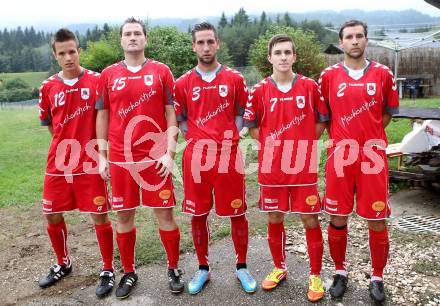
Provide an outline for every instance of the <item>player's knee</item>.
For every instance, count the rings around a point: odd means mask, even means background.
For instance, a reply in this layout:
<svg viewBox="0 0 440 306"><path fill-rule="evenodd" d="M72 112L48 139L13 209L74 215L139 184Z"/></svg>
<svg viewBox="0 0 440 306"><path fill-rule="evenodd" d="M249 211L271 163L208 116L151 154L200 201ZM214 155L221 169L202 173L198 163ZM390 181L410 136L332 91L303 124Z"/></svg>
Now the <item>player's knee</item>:
<svg viewBox="0 0 440 306"><path fill-rule="evenodd" d="M346 226L348 221L348 217L346 216L338 216L332 215L330 219L330 223L335 227L337 228L340 227L344 227Z"/></svg>
<svg viewBox="0 0 440 306"><path fill-rule="evenodd" d="M386 228L386 221L384 220L369 220L368 223L369 229L373 230L374 231L381 232L385 230Z"/></svg>
<svg viewBox="0 0 440 306"><path fill-rule="evenodd" d="M99 225L101 225L107 223L109 219L107 214L97 214L91 213L93 214L90 214L92 220L94 224Z"/></svg>
<svg viewBox="0 0 440 306"><path fill-rule="evenodd" d="M278 212L269 212L268 215L268 222L274 224L278 224L284 222L284 213Z"/></svg>
<svg viewBox="0 0 440 306"><path fill-rule="evenodd" d="M57 214L46 214L46 219L49 225L50 224L57 224L63 220L63 214L59 213L55 213Z"/></svg>
<svg viewBox="0 0 440 306"><path fill-rule="evenodd" d="M155 208L154 211L154 213L159 222L166 223L174 223L174 218L173 209L171 208Z"/></svg>
<svg viewBox="0 0 440 306"><path fill-rule="evenodd" d="M308 229L312 229L317 227L319 226L319 222L318 215L316 214L301 214L300 217L303 224L304 228Z"/></svg>
<svg viewBox="0 0 440 306"><path fill-rule="evenodd" d="M118 211L117 216L117 218L118 224L126 226L133 224L134 225L135 214L135 210L129 210L125 211Z"/></svg>

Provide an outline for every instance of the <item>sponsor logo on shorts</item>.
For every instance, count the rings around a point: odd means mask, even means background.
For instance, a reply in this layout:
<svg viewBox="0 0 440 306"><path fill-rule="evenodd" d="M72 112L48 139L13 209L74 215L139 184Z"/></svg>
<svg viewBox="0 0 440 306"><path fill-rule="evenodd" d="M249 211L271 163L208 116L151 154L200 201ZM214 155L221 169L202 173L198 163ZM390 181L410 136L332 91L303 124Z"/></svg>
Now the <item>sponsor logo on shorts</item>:
<svg viewBox="0 0 440 306"><path fill-rule="evenodd" d="M52 201L44 199L42 199L43 206L44 205L52 205Z"/></svg>
<svg viewBox="0 0 440 306"><path fill-rule="evenodd" d="M269 204L275 204L279 202L279 200L277 199L265 198L264 201L264 203Z"/></svg>
<svg viewBox="0 0 440 306"><path fill-rule="evenodd" d="M170 199L171 195L171 190L165 189L166 190L162 190L159 194L159 196L162 200L166 200Z"/></svg>
<svg viewBox="0 0 440 306"><path fill-rule="evenodd" d="M337 205L338 203L338 201L337 200L333 200L329 198L326 198L326 203L329 205Z"/></svg>
<svg viewBox="0 0 440 306"><path fill-rule="evenodd" d="M333 212L337 212L337 208L327 207L326 205L325 209L328 211Z"/></svg>
<svg viewBox="0 0 440 306"><path fill-rule="evenodd" d="M236 199L231 202L231 207L235 209L236 209L240 208L243 204L242 200L240 199Z"/></svg>
<svg viewBox="0 0 440 306"><path fill-rule="evenodd" d="M186 200L185 202L187 209L189 207L193 207L194 208L195 207L195 203L194 202L190 200Z"/></svg>
<svg viewBox="0 0 440 306"><path fill-rule="evenodd" d="M306 202L308 205L313 206L317 204L318 202L318 197L315 195L311 195L306 198Z"/></svg>
<svg viewBox="0 0 440 306"><path fill-rule="evenodd" d="M104 205L106 201L104 196L96 196L95 198L94 196L93 202L95 205L100 206Z"/></svg>
<svg viewBox="0 0 440 306"><path fill-rule="evenodd" d="M267 210L277 210L278 209L278 205L273 205L275 206L264 206L264 208L262 209Z"/></svg>
<svg viewBox="0 0 440 306"><path fill-rule="evenodd" d="M377 201L372 204L372 209L377 212L380 212L384 210L386 205L383 201Z"/></svg>
<svg viewBox="0 0 440 306"><path fill-rule="evenodd" d="M122 208L125 206L122 204L118 204L120 205L113 204L112 207L116 209L117 208Z"/></svg>
<svg viewBox="0 0 440 306"><path fill-rule="evenodd" d="M112 196L112 202L123 202L124 198L122 197L118 197L114 196L113 198Z"/></svg>

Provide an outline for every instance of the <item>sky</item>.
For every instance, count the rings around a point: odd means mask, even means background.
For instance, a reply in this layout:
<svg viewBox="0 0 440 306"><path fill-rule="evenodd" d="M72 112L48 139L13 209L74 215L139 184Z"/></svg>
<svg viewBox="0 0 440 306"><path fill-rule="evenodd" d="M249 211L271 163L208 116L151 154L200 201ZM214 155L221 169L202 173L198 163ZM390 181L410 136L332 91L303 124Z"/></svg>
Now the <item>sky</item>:
<svg viewBox="0 0 440 306"><path fill-rule="evenodd" d="M304 12L320 10L333 10L338 11L346 9L359 9L367 11L380 10L397 10L414 9L432 16L440 16L440 10L421 0L399 0L395 1L377 0L338 0L334 1L322 0L310 0L306 1L290 0L267 1L255 0L222 0L218 1L202 0L173 0L169 1L151 0L129 0L121 1L109 0L105 1L93 0L57 0L26 0L12 0L2 4L0 12L0 28L13 28L19 25L24 26L35 26L53 23L60 23L66 25L74 23L119 23L130 16L144 19L148 18L152 19L168 17L185 18L201 18L209 16L219 16L223 11L227 15L232 15L237 12L240 7L244 7L247 13L260 15L262 11L271 12Z"/></svg>

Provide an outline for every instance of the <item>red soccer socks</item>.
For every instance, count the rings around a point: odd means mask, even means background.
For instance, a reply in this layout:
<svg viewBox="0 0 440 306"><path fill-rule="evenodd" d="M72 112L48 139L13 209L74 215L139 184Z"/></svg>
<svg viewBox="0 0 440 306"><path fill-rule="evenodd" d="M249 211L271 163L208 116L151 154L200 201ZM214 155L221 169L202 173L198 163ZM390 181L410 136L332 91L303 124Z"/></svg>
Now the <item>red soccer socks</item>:
<svg viewBox="0 0 440 306"><path fill-rule="evenodd" d="M275 267L279 269L286 269L285 262L285 245L286 239L285 234L284 223L283 222L275 224L273 223L268 223L268 243Z"/></svg>
<svg viewBox="0 0 440 306"><path fill-rule="evenodd" d="M180 249L180 231L178 227L174 230L170 231L166 231L159 229L160 238L167 255L168 269L177 269L178 265Z"/></svg>
<svg viewBox="0 0 440 306"><path fill-rule="evenodd" d="M57 258L57 263L60 265L68 265L70 261L68 254L67 243L67 228L63 218L59 223L55 224L47 224L47 230L52 246Z"/></svg>
<svg viewBox="0 0 440 306"><path fill-rule="evenodd" d="M323 248L323 241L322 232L319 224L316 228L310 229L305 229L306 237L308 252L310 263L310 274L319 276L321 271L322 266Z"/></svg>
<svg viewBox="0 0 440 306"><path fill-rule="evenodd" d="M124 269L124 273L135 272L134 261L135 252L136 234L136 228L133 228L133 230L129 232L123 233L116 232L116 238L120 255L121 263Z"/></svg>
<svg viewBox="0 0 440 306"><path fill-rule="evenodd" d="M388 231L386 227L384 231L375 231L369 228L369 242L370 250L373 272L372 277L378 277L382 278L384 269L386 265L388 257L389 251L389 244Z"/></svg>
<svg viewBox="0 0 440 306"><path fill-rule="evenodd" d="M340 227L336 227L330 223L328 227L328 239L330 254L334 262L336 270L346 270L345 265L345 259L347 243L347 239L348 233L347 226Z"/></svg>
<svg viewBox="0 0 440 306"><path fill-rule="evenodd" d="M102 224L95 224L95 231L102 259L103 265L103 270L113 270L113 254L114 250L113 235L113 230L111 221L110 220L106 223Z"/></svg>
<svg viewBox="0 0 440 306"><path fill-rule="evenodd" d="M245 215L235 217L231 217L231 234L236 254L236 264L246 264L247 257L248 243L248 221Z"/></svg>
<svg viewBox="0 0 440 306"><path fill-rule="evenodd" d="M195 249L199 262L199 266L209 266L208 255L209 232L208 219L208 214L201 216L193 216L191 220L192 230L192 235Z"/></svg>

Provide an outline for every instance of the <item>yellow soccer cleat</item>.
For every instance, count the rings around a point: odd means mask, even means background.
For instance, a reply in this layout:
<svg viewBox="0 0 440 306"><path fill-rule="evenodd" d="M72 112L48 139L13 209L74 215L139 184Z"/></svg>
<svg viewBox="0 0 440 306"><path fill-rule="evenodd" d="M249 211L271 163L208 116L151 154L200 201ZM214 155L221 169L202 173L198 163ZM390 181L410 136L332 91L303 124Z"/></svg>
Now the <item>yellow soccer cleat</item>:
<svg viewBox="0 0 440 306"><path fill-rule="evenodd" d="M284 269L280 269L275 267L271 273L266 276L262 283L262 288L265 290L271 290L275 288L279 283L287 277L288 272Z"/></svg>
<svg viewBox="0 0 440 306"><path fill-rule="evenodd" d="M324 296L325 292L322 281L320 277L320 276L315 275L311 275L309 279L309 285L308 292L307 297L308 295L308 300L312 302L316 302L320 300Z"/></svg>

